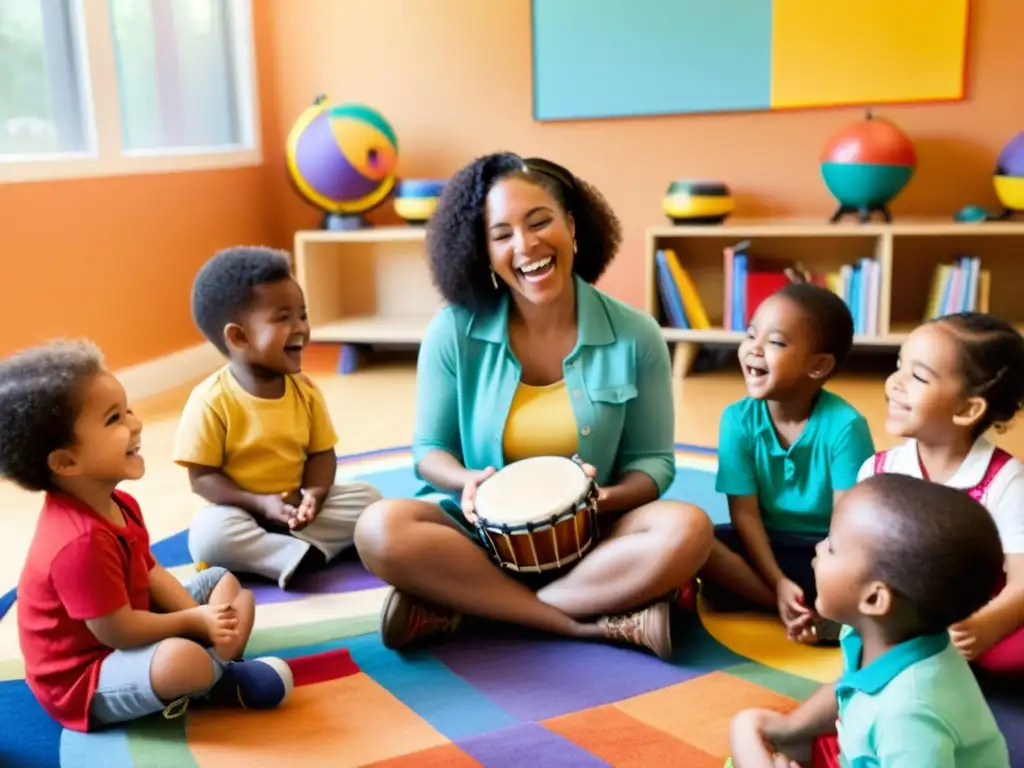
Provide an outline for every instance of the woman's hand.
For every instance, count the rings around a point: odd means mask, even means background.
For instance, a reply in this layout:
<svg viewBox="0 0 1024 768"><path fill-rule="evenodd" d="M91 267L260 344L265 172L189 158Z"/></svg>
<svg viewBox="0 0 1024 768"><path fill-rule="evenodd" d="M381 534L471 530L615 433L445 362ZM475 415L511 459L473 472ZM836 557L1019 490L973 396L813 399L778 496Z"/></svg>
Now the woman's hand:
<svg viewBox="0 0 1024 768"><path fill-rule="evenodd" d="M488 467L481 471L472 472L469 480L464 484L461 499L461 507L465 518L471 524L475 524L477 520L477 516L475 513L475 496L478 485L496 472L495 467Z"/></svg>
<svg viewBox="0 0 1024 768"><path fill-rule="evenodd" d="M597 472L596 467L586 462L581 462L580 466L583 470L585 474L593 480L596 476ZM607 499L607 491L597 485L597 496L598 510L599 512L601 503Z"/></svg>

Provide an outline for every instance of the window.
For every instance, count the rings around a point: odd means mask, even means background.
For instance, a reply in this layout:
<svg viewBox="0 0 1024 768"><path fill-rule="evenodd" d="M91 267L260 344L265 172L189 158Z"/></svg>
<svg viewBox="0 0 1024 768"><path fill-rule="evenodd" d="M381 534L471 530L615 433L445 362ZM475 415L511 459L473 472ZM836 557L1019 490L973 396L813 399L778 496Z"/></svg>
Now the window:
<svg viewBox="0 0 1024 768"><path fill-rule="evenodd" d="M0 0L0 181L253 165L260 162L250 0Z"/></svg>

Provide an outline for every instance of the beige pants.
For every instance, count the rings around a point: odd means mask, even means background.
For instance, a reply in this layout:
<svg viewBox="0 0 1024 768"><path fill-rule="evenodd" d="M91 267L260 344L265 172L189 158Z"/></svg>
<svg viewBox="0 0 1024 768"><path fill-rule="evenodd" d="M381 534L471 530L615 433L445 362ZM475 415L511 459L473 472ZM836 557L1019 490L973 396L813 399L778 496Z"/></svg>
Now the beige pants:
<svg viewBox="0 0 1024 768"><path fill-rule="evenodd" d="M236 572L256 574L274 580L283 590L311 546L315 547L330 561L352 544L356 521L368 506L381 498L380 492L368 483L357 481L333 485L316 518L300 531L282 531L265 528L248 512L237 507L209 506L198 512L189 530L188 545L194 562L207 566L220 566Z"/></svg>

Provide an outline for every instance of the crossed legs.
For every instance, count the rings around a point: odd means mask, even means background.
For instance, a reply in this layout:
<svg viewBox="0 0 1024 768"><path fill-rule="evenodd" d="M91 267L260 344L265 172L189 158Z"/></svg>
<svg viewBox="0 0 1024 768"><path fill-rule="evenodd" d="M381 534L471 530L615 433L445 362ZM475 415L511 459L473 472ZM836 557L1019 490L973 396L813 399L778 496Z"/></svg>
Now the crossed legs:
<svg viewBox="0 0 1024 768"><path fill-rule="evenodd" d="M713 537L712 525L703 510L679 502L657 501L622 515L606 536L571 572L535 592L497 568L482 547L437 505L419 500L390 500L377 501L362 514L355 530L355 545L366 567L399 590L456 612L579 638L602 638L616 635L601 618L640 608L668 594L694 576L708 557Z"/></svg>

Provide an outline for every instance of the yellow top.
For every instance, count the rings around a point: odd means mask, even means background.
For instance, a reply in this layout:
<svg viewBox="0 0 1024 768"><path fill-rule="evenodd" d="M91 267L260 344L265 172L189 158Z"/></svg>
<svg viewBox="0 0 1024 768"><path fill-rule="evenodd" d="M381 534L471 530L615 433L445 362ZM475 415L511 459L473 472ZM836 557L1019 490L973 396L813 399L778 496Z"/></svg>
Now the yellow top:
<svg viewBox="0 0 1024 768"><path fill-rule="evenodd" d="M576 421L566 384L563 380L544 386L532 386L520 383L513 398L506 421L503 439L504 459L508 462L536 456L547 455L572 456L578 449Z"/></svg>
<svg viewBox="0 0 1024 768"><path fill-rule="evenodd" d="M184 465L193 464L218 468L244 490L259 494L273 494L290 492L300 488L307 455L332 449L338 441L323 396L318 387L302 375L286 376L285 394L279 399L258 398L245 391L225 366L196 387L185 406L177 432L173 452L174 462Z"/></svg>

